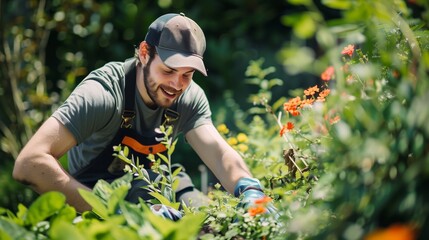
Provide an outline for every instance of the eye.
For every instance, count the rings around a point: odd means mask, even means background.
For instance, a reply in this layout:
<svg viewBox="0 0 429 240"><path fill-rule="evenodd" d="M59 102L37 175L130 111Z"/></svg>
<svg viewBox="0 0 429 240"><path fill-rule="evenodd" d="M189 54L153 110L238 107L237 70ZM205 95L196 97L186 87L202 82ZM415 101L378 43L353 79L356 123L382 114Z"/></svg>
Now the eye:
<svg viewBox="0 0 429 240"><path fill-rule="evenodd" d="M173 74L173 71L169 69L167 70L165 70L163 71L165 75L169 75Z"/></svg>
<svg viewBox="0 0 429 240"><path fill-rule="evenodd" d="M193 79L192 78L194 72L189 72L184 74L183 73L183 78L187 80Z"/></svg>

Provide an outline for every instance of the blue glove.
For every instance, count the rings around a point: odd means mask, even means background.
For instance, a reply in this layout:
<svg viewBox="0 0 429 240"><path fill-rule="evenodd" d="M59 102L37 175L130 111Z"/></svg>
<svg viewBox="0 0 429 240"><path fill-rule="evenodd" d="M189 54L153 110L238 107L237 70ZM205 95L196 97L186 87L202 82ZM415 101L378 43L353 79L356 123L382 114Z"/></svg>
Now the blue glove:
<svg viewBox="0 0 429 240"><path fill-rule="evenodd" d="M151 211L156 215L161 216L161 217L175 221L176 221L182 218L182 213L173 208L170 207L162 204L155 204L151 206L150 207Z"/></svg>
<svg viewBox="0 0 429 240"><path fill-rule="evenodd" d="M237 183L234 190L234 196L237 197L241 197L242 199L239 205L240 207L244 207L246 209L250 207L255 204L255 201L263 198L266 196L263 191L262 185L260 183L258 179L254 178L241 178ZM266 214L267 213L277 213L277 209L270 203L268 203L265 207L267 210Z"/></svg>

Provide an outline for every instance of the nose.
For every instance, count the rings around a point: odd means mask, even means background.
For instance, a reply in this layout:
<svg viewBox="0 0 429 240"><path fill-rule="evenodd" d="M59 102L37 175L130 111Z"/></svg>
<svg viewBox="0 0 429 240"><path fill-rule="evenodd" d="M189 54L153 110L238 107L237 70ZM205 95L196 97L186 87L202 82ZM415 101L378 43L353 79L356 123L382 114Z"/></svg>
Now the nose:
<svg viewBox="0 0 429 240"><path fill-rule="evenodd" d="M173 81L170 81L169 85L175 89L175 90L180 91L182 89L183 85L183 83L180 77L178 76L179 77L175 77L171 80Z"/></svg>

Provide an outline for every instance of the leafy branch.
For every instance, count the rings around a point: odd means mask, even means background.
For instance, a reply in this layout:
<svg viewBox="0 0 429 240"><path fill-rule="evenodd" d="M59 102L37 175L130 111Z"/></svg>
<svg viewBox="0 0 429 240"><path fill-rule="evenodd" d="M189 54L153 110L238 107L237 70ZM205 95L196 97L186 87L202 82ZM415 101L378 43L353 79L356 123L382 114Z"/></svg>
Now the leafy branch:
<svg viewBox="0 0 429 240"><path fill-rule="evenodd" d="M175 190L177 189L179 182L177 175L181 172L182 168L180 167L172 169L171 157L175 149L177 138L174 142L171 136L173 130L172 126L166 126L162 125L155 131L163 136L158 139L167 149L167 156L162 153L153 154L149 154L148 159L153 163L151 169L151 170L160 175L154 180L151 179L147 170L143 164L140 164L139 157L135 158L134 156L129 157L129 150L127 146L122 146L120 145L115 147L113 156L118 158L126 163L125 171L133 174L134 178L137 180L144 180L148 185L142 187L150 192L148 193L161 203L168 206L178 209L180 204L176 200L176 195Z"/></svg>

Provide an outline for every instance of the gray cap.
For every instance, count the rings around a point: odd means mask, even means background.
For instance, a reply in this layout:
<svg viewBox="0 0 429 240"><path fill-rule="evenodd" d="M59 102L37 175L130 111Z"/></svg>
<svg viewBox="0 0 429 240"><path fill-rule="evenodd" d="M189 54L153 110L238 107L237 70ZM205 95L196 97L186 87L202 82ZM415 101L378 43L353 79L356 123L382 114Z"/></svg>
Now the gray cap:
<svg viewBox="0 0 429 240"><path fill-rule="evenodd" d="M173 68L182 67L191 67L201 72L205 76L207 76L207 72L203 60L203 55L206 48L206 42L204 34L201 28L191 19L187 17L182 13L178 14L169 13L161 16L154 21L149 27L145 40L149 44L155 46L158 54L163 62L168 66Z"/></svg>

